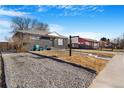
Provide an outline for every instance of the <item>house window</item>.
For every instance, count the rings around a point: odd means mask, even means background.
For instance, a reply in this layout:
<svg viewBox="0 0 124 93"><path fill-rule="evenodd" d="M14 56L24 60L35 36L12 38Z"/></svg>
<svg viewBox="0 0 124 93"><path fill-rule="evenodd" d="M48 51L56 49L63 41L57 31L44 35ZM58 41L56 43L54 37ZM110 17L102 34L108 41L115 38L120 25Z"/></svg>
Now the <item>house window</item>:
<svg viewBox="0 0 124 93"><path fill-rule="evenodd" d="M50 40L50 37L47 37L43 36L39 38L42 39Z"/></svg>
<svg viewBox="0 0 124 93"><path fill-rule="evenodd" d="M58 45L63 45L63 39L58 39Z"/></svg>

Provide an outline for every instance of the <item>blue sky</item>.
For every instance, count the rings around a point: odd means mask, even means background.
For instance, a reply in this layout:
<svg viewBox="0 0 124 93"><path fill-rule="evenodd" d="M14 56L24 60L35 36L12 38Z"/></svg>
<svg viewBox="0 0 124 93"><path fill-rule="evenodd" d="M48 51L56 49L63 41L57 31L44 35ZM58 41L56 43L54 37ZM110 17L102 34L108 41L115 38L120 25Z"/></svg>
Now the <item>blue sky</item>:
<svg viewBox="0 0 124 93"><path fill-rule="evenodd" d="M71 6L66 5L66 6L53 5L45 6L47 5L41 6L25 6L27 5L23 6L18 5L14 6L15 5L11 5L7 6L0 6L0 41L4 41L7 39L5 38L11 37L12 34L9 32L13 29L10 28L11 22L11 18L17 16L25 17L29 17L34 19L38 19L40 21L48 24L50 29L50 31L55 31L61 34L66 36L73 35L78 35L82 37L95 39L99 40L102 37L106 37L111 39L120 36L124 31L124 6L102 6L94 6L96 5L90 6L84 5L80 6L80 5Z"/></svg>

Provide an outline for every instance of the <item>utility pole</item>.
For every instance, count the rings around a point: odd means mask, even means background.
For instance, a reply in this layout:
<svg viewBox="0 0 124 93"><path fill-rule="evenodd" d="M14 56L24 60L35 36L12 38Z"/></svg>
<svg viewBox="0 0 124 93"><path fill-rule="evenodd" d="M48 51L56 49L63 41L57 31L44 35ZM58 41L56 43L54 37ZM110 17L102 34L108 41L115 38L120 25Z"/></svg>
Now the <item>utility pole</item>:
<svg viewBox="0 0 124 93"><path fill-rule="evenodd" d="M70 35L69 39L70 37L70 43L69 48L70 48L69 52L69 56L71 56L72 52L72 46L71 35Z"/></svg>

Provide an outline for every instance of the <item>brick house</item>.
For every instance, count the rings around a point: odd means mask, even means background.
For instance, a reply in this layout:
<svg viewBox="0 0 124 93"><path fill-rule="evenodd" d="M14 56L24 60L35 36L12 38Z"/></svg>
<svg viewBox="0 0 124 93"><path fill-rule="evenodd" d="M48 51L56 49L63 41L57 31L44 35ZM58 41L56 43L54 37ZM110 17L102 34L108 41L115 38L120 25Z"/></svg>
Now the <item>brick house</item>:
<svg viewBox="0 0 124 93"><path fill-rule="evenodd" d="M57 33L58 32L53 32L39 31L29 30L31 31L27 30L29 31L24 30L26 31L18 31L14 34L12 38L15 39L13 38L20 37L21 40L22 38L24 42L23 43L25 44L23 44L26 50L31 50L35 44L37 44L41 46L42 47L48 46L46 47L51 48L61 48L59 49L67 48L68 46L68 38Z"/></svg>
<svg viewBox="0 0 124 93"><path fill-rule="evenodd" d="M96 40L86 38L82 38L78 36L74 37L72 37L72 46L73 48L77 48L90 49L95 49L99 48L99 42Z"/></svg>

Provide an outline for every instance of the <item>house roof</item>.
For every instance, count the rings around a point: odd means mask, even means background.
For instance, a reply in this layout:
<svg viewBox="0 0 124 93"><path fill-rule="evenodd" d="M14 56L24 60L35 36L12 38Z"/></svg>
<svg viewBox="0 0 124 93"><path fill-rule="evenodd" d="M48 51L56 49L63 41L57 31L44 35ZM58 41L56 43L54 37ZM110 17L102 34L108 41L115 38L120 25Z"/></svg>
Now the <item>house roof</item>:
<svg viewBox="0 0 124 93"><path fill-rule="evenodd" d="M97 44L98 41L94 39L84 38L83 38L79 36L73 36L72 38L78 37L81 41L85 41L83 40L91 42L96 42Z"/></svg>
<svg viewBox="0 0 124 93"><path fill-rule="evenodd" d="M18 30L17 33L20 32L21 33L25 33L37 35L46 35L50 32L45 31L41 31L35 30L36 31L32 30Z"/></svg>
<svg viewBox="0 0 124 93"><path fill-rule="evenodd" d="M94 42L98 43L98 41L94 39L84 38L78 36L79 38L90 42Z"/></svg>
<svg viewBox="0 0 124 93"><path fill-rule="evenodd" d="M68 38L64 36L59 34L60 33L54 32L50 32L46 35L56 37Z"/></svg>
<svg viewBox="0 0 124 93"><path fill-rule="evenodd" d="M98 42L98 41L94 39L84 38L82 38L88 41L94 42Z"/></svg>
<svg viewBox="0 0 124 93"><path fill-rule="evenodd" d="M51 32L45 31L31 30L19 30L19 31L16 32L19 33L17 32L24 33L35 35L46 36L53 37L64 38L68 38L64 36L59 34L56 32Z"/></svg>

